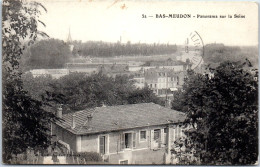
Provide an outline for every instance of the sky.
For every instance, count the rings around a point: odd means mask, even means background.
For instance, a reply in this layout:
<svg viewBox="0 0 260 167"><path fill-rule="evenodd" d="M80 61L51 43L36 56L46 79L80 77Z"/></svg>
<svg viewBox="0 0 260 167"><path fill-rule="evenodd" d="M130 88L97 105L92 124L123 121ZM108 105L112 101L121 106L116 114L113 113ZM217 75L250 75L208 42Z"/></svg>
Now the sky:
<svg viewBox="0 0 260 167"><path fill-rule="evenodd" d="M223 43L226 45L238 45L243 46L258 45L258 7L256 3L252 2L204 2L200 1L194 2L190 1L188 2L166 1L168 0L160 1L143 0L139 1L117 0L44 0L40 1L47 9L47 13L43 12L39 19L46 24L46 27L40 27L40 29L48 34L52 38L57 38L62 40L66 40L70 29L72 40L91 41L98 41L115 42L119 41L121 36L122 42L131 41L131 43L157 43L184 44L185 39L189 36L190 33L196 31L202 38L204 44L213 43ZM245 15L245 18L197 18L197 15L230 15L234 16L234 14L241 15ZM156 14L191 14L192 18L155 18ZM142 18L142 14L154 17Z"/></svg>

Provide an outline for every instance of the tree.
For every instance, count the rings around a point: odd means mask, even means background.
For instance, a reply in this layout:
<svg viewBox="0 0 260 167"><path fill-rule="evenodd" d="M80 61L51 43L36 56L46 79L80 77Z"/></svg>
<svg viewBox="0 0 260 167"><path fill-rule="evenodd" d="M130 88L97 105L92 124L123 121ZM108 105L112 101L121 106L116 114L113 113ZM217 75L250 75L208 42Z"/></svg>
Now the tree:
<svg viewBox="0 0 260 167"><path fill-rule="evenodd" d="M81 73L75 72L65 76L58 79L51 79L51 77L39 77L33 78L31 74L27 74L23 75L24 87L34 99L41 99L42 96L46 96L46 92L57 96L56 98L61 100L63 105L64 113L71 112L88 108L95 107L99 107L103 105L109 105L107 106L128 104L143 103L154 102L158 104L163 104L152 92L149 88L136 89L134 85L134 81L126 75L118 75L114 77L110 77L101 73L95 73L88 75L85 73ZM61 97L57 95L63 95Z"/></svg>
<svg viewBox="0 0 260 167"><path fill-rule="evenodd" d="M51 112L45 111L43 108L44 103L37 100L32 99L23 88L23 84L21 78L21 74L19 71L19 62L24 49L35 41L38 35L46 35L44 32L37 31L38 23L41 22L38 18L41 10L45 9L40 3L34 2L26 2L19 0L4 0L3 3L2 37L3 49L3 95L2 93L3 103L2 121L3 129L3 163L12 163L11 158L16 155L25 151L29 147L33 148L38 147L46 147L50 141L50 135L48 132L48 124L57 117Z"/></svg>
<svg viewBox="0 0 260 167"><path fill-rule="evenodd" d="M157 97L155 95L148 87L141 89L136 89L134 85L134 81L129 77L125 75L117 75L114 77L109 77L100 73L88 75L85 73L81 73L75 72L63 77L58 79L54 79L50 76L45 76L33 77L31 73L27 73L22 75L22 79L24 88L33 99L38 100L42 100L42 97L47 97L50 93L57 96L56 99L61 99L63 105L64 103L64 113L69 112L68 110L79 110L83 109L87 107L98 107L104 105L118 105L127 104L146 103L153 102L162 105L165 103Z"/></svg>
<svg viewBox="0 0 260 167"><path fill-rule="evenodd" d="M156 97L152 90L151 90L147 87L146 87L142 89L137 89L133 91L128 95L127 100L129 104L146 103L152 102L162 105L164 105L164 101L159 99L160 98Z"/></svg>
<svg viewBox="0 0 260 167"><path fill-rule="evenodd" d="M187 123L193 125L194 129L190 129L186 133L192 142L192 146L196 151L201 160L202 164L237 165L256 164L258 157L258 85L250 71L244 70L242 65L238 63L224 62L214 70L214 77L210 79L207 75L195 74L194 72L190 71L184 85L182 94L176 98L173 103L183 104L182 111L187 113Z"/></svg>
<svg viewBox="0 0 260 167"><path fill-rule="evenodd" d="M34 78L32 74L30 73L24 73L21 78L22 78L23 86L24 90L28 92L28 93L33 99L41 101L44 95L45 97L47 92L54 92L52 85L55 84L56 79L55 81L50 75L44 76L39 76Z"/></svg>
<svg viewBox="0 0 260 167"><path fill-rule="evenodd" d="M219 63L227 61L231 61L235 60L238 61L242 61L246 59L246 58L249 59L252 64L256 67L258 66L258 56L257 47L246 47L230 46L226 46L223 44L206 44L204 48L205 50L203 59L205 63L213 64L214 63Z"/></svg>
<svg viewBox="0 0 260 167"><path fill-rule="evenodd" d="M49 39L45 40L42 40L29 47L23 56L23 58L24 66L28 67L30 69L35 69L48 68L46 69L53 68L62 68L66 65L65 64L69 62L70 56L71 53L68 45L64 42L60 40L54 39Z"/></svg>

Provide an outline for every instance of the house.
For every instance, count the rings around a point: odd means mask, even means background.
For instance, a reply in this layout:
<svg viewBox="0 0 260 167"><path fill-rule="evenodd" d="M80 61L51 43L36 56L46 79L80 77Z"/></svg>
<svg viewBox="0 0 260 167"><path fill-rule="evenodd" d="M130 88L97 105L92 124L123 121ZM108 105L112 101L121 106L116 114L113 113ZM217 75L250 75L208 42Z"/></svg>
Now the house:
<svg viewBox="0 0 260 167"><path fill-rule="evenodd" d="M50 75L51 76L56 79L57 79L64 76L69 74L69 71L66 69L35 69L28 71L31 72L33 76L33 77L46 76Z"/></svg>
<svg viewBox="0 0 260 167"><path fill-rule="evenodd" d="M145 75L145 81L148 86L157 96L161 97L165 97L166 93L168 96L172 96L172 92L169 90L182 88L182 86L184 83L184 78L186 74L186 72L184 71L179 71L177 72L172 69L157 68L153 68L146 71L144 77Z"/></svg>
<svg viewBox="0 0 260 167"><path fill-rule="evenodd" d="M135 82L134 84L136 87L141 89L145 87L145 78L143 73L139 72L140 73L134 73L133 80L134 78Z"/></svg>
<svg viewBox="0 0 260 167"><path fill-rule="evenodd" d="M58 108L57 115L64 120L52 124L52 135L56 135L56 138L64 143L68 144L71 151L78 152L96 152L101 154L104 160L105 160L111 164L158 164L169 163L171 158L170 150L174 141L178 138L184 135L182 124L186 116L184 113L169 109L153 103L141 103L139 104L133 104L113 106L98 107L67 114L62 114L62 109Z"/></svg>

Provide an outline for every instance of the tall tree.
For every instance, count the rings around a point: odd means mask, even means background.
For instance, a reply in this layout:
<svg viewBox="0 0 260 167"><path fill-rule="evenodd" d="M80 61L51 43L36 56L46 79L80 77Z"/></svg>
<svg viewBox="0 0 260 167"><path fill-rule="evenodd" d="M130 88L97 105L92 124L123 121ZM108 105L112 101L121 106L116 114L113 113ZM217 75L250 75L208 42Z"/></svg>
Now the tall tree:
<svg viewBox="0 0 260 167"><path fill-rule="evenodd" d="M43 103L37 100L32 99L23 88L23 84L21 78L21 74L19 71L19 61L26 46L34 42L38 35L46 35L46 34L37 30L38 26L38 22L42 22L38 18L40 11L45 9L40 3L34 2L25 2L21 0L3 0L2 35L3 50L2 54L3 66L3 95L2 93L3 103L2 121L3 129L3 159L4 163L13 163L10 161L12 156L24 152L29 147L35 148L36 147L46 147L49 143L50 137L48 131L48 125L51 120L56 118L52 112L48 112L43 109Z"/></svg>
<svg viewBox="0 0 260 167"><path fill-rule="evenodd" d="M211 78L206 75L196 74L193 72L189 72L188 78L186 80L183 92L172 102L180 105L174 105L173 108L183 109L181 110L187 113L187 122L193 125L194 129L186 132L192 142L192 146L197 152L201 160L202 164L238 165L255 164L258 158L258 84L251 72L246 70L238 63L225 62L215 69L214 69L214 77Z"/></svg>
<svg viewBox="0 0 260 167"><path fill-rule="evenodd" d="M62 99L64 106L64 113L69 112L80 110L90 107L99 107L103 105L110 105L108 106L117 105L128 104L141 103L154 102L159 104L163 104L152 92L149 88L136 89L134 85L134 81L129 77L125 75L118 75L114 77L110 77L101 73L95 73L88 75L85 73L80 73L76 72L65 76L58 79L52 79L49 77L40 77L34 78L29 74L24 75L23 78L26 90L36 99L40 98L46 94L44 90L48 92L52 92L53 95L63 95Z"/></svg>
<svg viewBox="0 0 260 167"><path fill-rule="evenodd" d="M28 68L29 69L40 69L45 68L49 69L49 68L53 69L58 68L62 68L66 65L65 64L69 62L71 51L70 53L69 47L66 43L60 40L54 39L45 39L47 40L42 40L36 43L28 48L23 56L23 58L24 66Z"/></svg>

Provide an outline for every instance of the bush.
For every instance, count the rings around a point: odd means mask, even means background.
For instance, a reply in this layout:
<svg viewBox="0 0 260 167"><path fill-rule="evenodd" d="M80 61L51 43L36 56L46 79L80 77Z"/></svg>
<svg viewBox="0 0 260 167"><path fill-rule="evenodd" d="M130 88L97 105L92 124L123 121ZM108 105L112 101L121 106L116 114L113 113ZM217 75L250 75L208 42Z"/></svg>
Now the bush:
<svg viewBox="0 0 260 167"><path fill-rule="evenodd" d="M75 157L79 157L79 159L83 161L84 158L86 162L101 162L102 160L102 158L100 154L95 152L84 152L82 153L78 153L74 154Z"/></svg>

